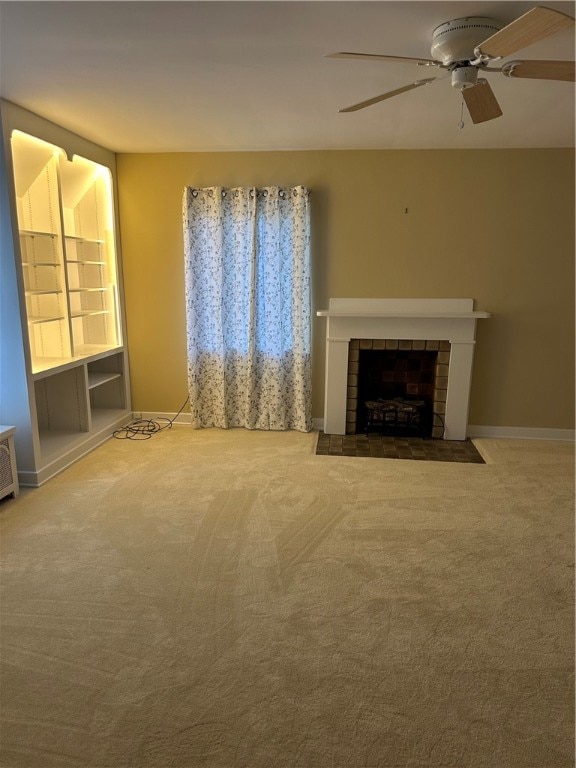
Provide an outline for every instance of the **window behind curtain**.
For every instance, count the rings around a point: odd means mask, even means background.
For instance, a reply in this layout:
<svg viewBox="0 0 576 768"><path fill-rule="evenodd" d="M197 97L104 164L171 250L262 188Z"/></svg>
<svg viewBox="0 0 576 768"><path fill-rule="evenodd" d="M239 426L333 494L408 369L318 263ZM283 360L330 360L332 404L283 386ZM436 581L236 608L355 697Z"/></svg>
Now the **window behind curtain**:
<svg viewBox="0 0 576 768"><path fill-rule="evenodd" d="M310 292L310 220L308 191L302 186L286 189L277 187L224 189L220 187L201 189L187 188L184 193L183 216L185 251L188 369L193 427L246 427L252 429L311 429Z"/></svg>

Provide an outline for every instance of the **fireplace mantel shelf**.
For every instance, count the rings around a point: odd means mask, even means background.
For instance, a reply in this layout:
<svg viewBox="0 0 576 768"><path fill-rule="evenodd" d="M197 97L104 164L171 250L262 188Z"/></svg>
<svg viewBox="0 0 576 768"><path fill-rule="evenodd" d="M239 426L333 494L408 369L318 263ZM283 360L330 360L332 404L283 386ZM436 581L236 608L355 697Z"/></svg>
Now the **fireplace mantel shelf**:
<svg viewBox="0 0 576 768"><path fill-rule="evenodd" d="M478 319L491 317L490 313L482 311L460 312L410 312L388 311L351 311L327 310L318 310L316 314L320 317L380 317L384 318L388 317L393 318L437 318Z"/></svg>

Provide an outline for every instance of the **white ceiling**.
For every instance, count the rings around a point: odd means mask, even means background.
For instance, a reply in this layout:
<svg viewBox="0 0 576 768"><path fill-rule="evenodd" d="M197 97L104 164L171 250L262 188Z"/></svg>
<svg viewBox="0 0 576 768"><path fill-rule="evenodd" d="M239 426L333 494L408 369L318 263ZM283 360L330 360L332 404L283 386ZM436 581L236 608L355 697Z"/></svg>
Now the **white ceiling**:
<svg viewBox="0 0 576 768"><path fill-rule="evenodd" d="M465 128L459 129L461 98L448 79L407 93L355 113L339 114L338 109L410 83L422 76L423 69L411 64L327 59L326 54L344 50L430 58L431 31L442 22L465 16L489 16L508 23L533 7L536 2L427 1L382 2L363 0L352 2L268 0L221 2L21 2L0 2L0 95L117 152L150 152L313 149L561 147L574 145L575 87L571 83L508 79L497 72L489 78L504 113L501 118L474 126L465 112ZM574 59L574 32L568 30L515 54L513 58ZM541 2L547 6L575 16L575 2Z"/></svg>

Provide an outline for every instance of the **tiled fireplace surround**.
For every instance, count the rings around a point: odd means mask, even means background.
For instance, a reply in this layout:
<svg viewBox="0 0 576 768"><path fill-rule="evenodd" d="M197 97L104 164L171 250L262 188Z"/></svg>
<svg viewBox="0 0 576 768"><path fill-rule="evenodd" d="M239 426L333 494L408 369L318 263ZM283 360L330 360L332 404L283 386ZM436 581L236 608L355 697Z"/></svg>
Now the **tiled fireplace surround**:
<svg viewBox="0 0 576 768"><path fill-rule="evenodd" d="M489 313L473 310L473 299L330 299L328 310L321 310L316 314L327 318L324 430L327 434L344 434L356 431L352 414L356 412L355 391L355 364L361 346L365 348L411 349L426 348L438 350L434 399L434 412L443 414L445 423L443 438L450 440L464 440L466 436L476 323L477 319L490 317ZM433 436L441 436L438 428Z"/></svg>
<svg viewBox="0 0 576 768"><path fill-rule="evenodd" d="M436 353L436 359L434 369L433 412L443 420L446 409L449 364L450 358L450 345L449 341L427 340L380 339L351 339L349 344L346 413L346 434L356 434L357 428L358 382L361 350L383 350L392 352L397 351L431 351ZM444 429L442 423L436 418L432 427L432 437L440 439L443 435ZM417 383L406 383L406 396L413 395L417 396L422 394Z"/></svg>

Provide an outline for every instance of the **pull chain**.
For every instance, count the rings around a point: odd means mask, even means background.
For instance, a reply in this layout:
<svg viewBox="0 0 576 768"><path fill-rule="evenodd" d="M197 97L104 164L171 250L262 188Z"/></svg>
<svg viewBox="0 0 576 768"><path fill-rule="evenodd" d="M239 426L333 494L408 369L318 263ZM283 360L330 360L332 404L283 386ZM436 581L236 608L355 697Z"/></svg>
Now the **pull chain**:
<svg viewBox="0 0 576 768"><path fill-rule="evenodd" d="M465 126L463 119L463 114L464 104L463 93L462 95L461 107L461 111L460 122L458 123L458 127L461 131Z"/></svg>

